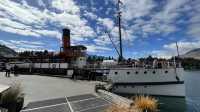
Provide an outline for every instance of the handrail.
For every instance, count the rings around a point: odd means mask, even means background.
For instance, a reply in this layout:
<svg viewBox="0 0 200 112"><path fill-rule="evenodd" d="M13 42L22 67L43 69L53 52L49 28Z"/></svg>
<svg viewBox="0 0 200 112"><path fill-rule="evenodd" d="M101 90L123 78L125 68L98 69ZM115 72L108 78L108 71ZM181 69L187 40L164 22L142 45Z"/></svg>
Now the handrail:
<svg viewBox="0 0 200 112"><path fill-rule="evenodd" d="M104 90L100 90L100 88L97 92L101 97L109 101L110 102L114 103L115 104L121 105L129 107L133 102L133 101L128 99L124 97L122 97L118 95L112 93Z"/></svg>

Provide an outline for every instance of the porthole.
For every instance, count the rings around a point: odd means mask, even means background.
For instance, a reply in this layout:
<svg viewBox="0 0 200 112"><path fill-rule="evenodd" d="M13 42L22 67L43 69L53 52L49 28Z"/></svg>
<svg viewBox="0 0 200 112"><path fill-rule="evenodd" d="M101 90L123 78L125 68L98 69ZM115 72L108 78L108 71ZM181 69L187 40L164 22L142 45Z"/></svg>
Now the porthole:
<svg viewBox="0 0 200 112"><path fill-rule="evenodd" d="M165 71L166 75L168 72L169 71Z"/></svg>
<svg viewBox="0 0 200 112"><path fill-rule="evenodd" d="M127 72L128 76L130 73L131 72Z"/></svg>
<svg viewBox="0 0 200 112"><path fill-rule="evenodd" d="M117 73L119 72L115 72L115 75L119 74Z"/></svg>
<svg viewBox="0 0 200 112"><path fill-rule="evenodd" d="M147 74L147 71L145 71L144 74Z"/></svg>
<svg viewBox="0 0 200 112"><path fill-rule="evenodd" d="M151 73L155 74L157 72L154 71Z"/></svg>
<svg viewBox="0 0 200 112"><path fill-rule="evenodd" d="M138 74L138 71L136 71L135 74Z"/></svg>

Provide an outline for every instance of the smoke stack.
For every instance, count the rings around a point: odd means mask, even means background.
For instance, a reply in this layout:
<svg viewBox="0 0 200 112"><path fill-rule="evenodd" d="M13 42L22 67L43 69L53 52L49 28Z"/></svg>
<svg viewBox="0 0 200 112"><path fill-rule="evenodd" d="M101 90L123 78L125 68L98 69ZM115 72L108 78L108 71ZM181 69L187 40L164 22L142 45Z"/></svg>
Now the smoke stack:
<svg viewBox="0 0 200 112"><path fill-rule="evenodd" d="M68 29L63 29L63 38L62 36L63 44L63 49L65 52L68 48L69 50L70 44L70 30Z"/></svg>

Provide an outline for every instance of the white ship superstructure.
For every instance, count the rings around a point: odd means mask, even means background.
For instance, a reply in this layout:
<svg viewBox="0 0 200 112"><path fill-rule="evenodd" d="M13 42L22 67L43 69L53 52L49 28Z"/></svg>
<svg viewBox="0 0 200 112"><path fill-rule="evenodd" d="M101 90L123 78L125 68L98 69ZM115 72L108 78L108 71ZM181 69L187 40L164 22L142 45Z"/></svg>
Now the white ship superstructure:
<svg viewBox="0 0 200 112"><path fill-rule="evenodd" d="M183 68L158 68L154 69L138 68L132 67L134 68L124 68L120 67L122 68L113 68L108 71L104 74L107 74L108 78L112 83L112 91L116 93L125 94L145 94L149 95L168 96L173 96L184 97L185 95L185 89L183 71L184 73Z"/></svg>

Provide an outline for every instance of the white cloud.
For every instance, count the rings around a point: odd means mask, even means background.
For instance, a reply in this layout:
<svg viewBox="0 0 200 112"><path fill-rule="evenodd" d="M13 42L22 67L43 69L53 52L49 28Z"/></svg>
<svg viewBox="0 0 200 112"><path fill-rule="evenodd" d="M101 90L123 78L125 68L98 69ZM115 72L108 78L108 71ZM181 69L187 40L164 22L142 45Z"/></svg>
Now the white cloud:
<svg viewBox="0 0 200 112"><path fill-rule="evenodd" d="M91 12L85 11L84 16L88 17L94 20L95 20L99 17L97 15Z"/></svg>
<svg viewBox="0 0 200 112"><path fill-rule="evenodd" d="M21 35L29 36L42 37L50 37L61 38L61 28L67 27L71 29L72 39L72 43L77 43L91 39L99 46L95 47L92 45L89 46L90 51L96 51L97 49L108 50L106 46L110 46L111 44L109 38L103 34L104 27L109 30L112 36L115 43L118 44L118 29L115 24L117 24L111 18L99 17L93 12L85 11L84 15L92 19L97 20L98 24L103 26L96 26L96 32L92 27L88 25L88 20L84 19L80 13L80 7L72 0L48 0L48 8L46 8L47 0L38 0L38 4L44 8L44 10L41 10L35 7L29 5L23 0L22 0L22 4L9 0L0 0L0 30L7 32L14 33ZM144 37L148 37L153 34L160 34L165 35L179 31L179 26L177 26L177 22L182 15L184 11L193 10L188 13L190 17L188 30L187 34L193 37L200 38L200 32L199 28L200 26L199 15L200 11L199 4L199 0L194 0L189 2L189 0L167 0L159 4L153 0L122 0L123 4L122 9L123 14L122 19L122 25L127 27L122 29L122 35L124 42L132 42L135 38ZM160 50L155 52L163 54L169 51L175 51L170 48L171 44L163 46L165 51ZM185 43L183 51L187 51L192 43L196 45L191 48L197 47L198 42L189 42L188 47L185 41L181 43ZM113 12L110 10L116 10L110 8L104 13ZM94 11L98 11L95 7L91 7ZM116 0L109 0L109 3L115 1ZM83 10L88 7L84 7ZM153 9L156 8L156 10Z"/></svg>
<svg viewBox="0 0 200 112"><path fill-rule="evenodd" d="M178 11L182 11L180 9L185 5L187 5L185 4L191 1L189 0L175 0L177 1L173 0L167 0L167 4L165 8L164 12L169 14L170 13L176 13Z"/></svg>
<svg viewBox="0 0 200 112"><path fill-rule="evenodd" d="M126 29L132 29L134 33L135 34L139 35L141 37L149 37L149 35L157 34L166 35L179 31L179 27L176 25L181 16L183 16L183 12L185 12L189 10L190 9L188 5L189 4L189 0L170 0L162 1L144 0L122 0L123 3L122 8L122 14L123 14L122 18L124 23L126 27Z"/></svg>
<svg viewBox="0 0 200 112"><path fill-rule="evenodd" d="M50 1L52 5L52 8L55 8L60 11L59 13L46 9L43 11L35 7L28 5L26 2L22 4L8 0L1 0L0 3L0 24L1 30L12 33L15 33L21 35L29 36L44 37L42 36L50 37L61 38L61 34L60 33L61 28L67 27L71 29L72 31L72 36L76 33L76 37L80 38L85 37L92 37L96 34L95 33L91 27L87 25L87 21L84 19L82 19L79 13L80 12L79 7L75 4L73 0L56 0ZM50 23L50 26L55 26L50 28L52 30L47 29ZM56 29L56 28L60 28L60 29Z"/></svg>
<svg viewBox="0 0 200 112"><path fill-rule="evenodd" d="M37 1L39 6L44 7L46 6L44 2L42 1L44 0L39 0Z"/></svg>
<svg viewBox="0 0 200 112"><path fill-rule="evenodd" d="M110 48L101 46L93 45L86 45L87 47L87 51L93 53L102 52L109 51L113 50Z"/></svg>
<svg viewBox="0 0 200 112"><path fill-rule="evenodd" d="M192 8L191 9L190 14L189 12L190 16L188 28L188 30L187 34L192 37L196 37L194 38L200 41L200 1L198 0L194 0L191 5Z"/></svg>
<svg viewBox="0 0 200 112"><path fill-rule="evenodd" d="M110 30L108 31L112 30L115 24L114 24L113 20L112 20L109 18L98 18L99 23L107 28L104 30Z"/></svg>
<svg viewBox="0 0 200 112"><path fill-rule="evenodd" d="M108 36L109 35L103 34L105 35L98 36L95 40L94 38L94 42L98 45L105 46L111 44L111 42Z"/></svg>
<svg viewBox="0 0 200 112"><path fill-rule="evenodd" d="M132 29L122 29L124 28L121 29L122 33L122 38L125 42L126 41L132 42L136 37L135 38L134 33ZM111 31L110 33L112 36L114 40L114 41L118 43L119 39L119 31L118 27L115 26Z"/></svg>
<svg viewBox="0 0 200 112"><path fill-rule="evenodd" d="M170 52L166 50L153 50L151 53L151 55L159 58L164 58L168 59L172 57L173 55L174 57L174 53Z"/></svg>
<svg viewBox="0 0 200 112"><path fill-rule="evenodd" d="M178 42L178 45L180 54L183 54L191 50L196 48L200 48L200 41L190 42L189 42L182 41ZM167 46L167 44L163 46L164 48L174 53L176 53L176 43L173 43L169 44Z"/></svg>
<svg viewBox="0 0 200 112"><path fill-rule="evenodd" d="M188 31L187 34L191 35L193 37L198 38L196 39L200 40L200 23L195 23L197 24L192 24L188 27Z"/></svg>
<svg viewBox="0 0 200 112"><path fill-rule="evenodd" d="M171 58L172 56L176 56L178 55L177 50L176 43L169 43L171 44L167 44L163 45L163 48L159 50L153 50L151 53L151 55L162 58ZM191 50L198 48L200 48L200 41L189 42L185 41L180 41L178 42L179 54L182 55L190 51Z"/></svg>
<svg viewBox="0 0 200 112"><path fill-rule="evenodd" d="M123 4L123 15L125 19L129 21L130 20L135 19L133 18L138 18L146 15L150 13L151 10L155 5L153 1L154 0L122 0Z"/></svg>
<svg viewBox="0 0 200 112"><path fill-rule="evenodd" d="M27 50L30 51L42 51L46 50L45 47L45 43L44 43L37 41L24 41L18 40L20 41L12 40L4 41L6 40L0 40L0 44L6 45L7 46L13 49L18 52L27 51ZM54 50L48 49L49 51L53 51Z"/></svg>
<svg viewBox="0 0 200 112"><path fill-rule="evenodd" d="M52 7L57 9L61 11L64 11L68 13L75 14L79 13L80 11L79 7L75 4L73 0L52 0L52 4L51 2Z"/></svg>

